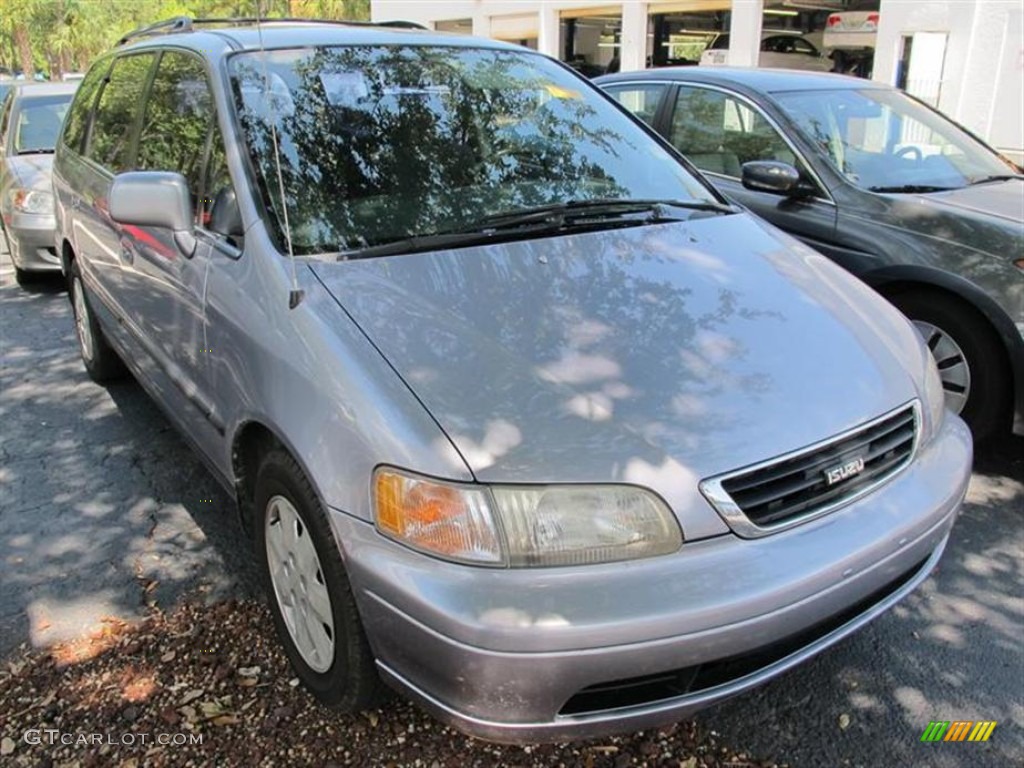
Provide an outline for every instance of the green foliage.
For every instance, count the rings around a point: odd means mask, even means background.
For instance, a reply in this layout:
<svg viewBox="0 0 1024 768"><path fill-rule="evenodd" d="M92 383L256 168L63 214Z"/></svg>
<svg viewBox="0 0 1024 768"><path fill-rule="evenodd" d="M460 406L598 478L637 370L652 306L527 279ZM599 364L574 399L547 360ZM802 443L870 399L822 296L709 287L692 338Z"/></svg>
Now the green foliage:
<svg viewBox="0 0 1024 768"><path fill-rule="evenodd" d="M0 15L0 70L38 72L54 77L68 71L85 71L96 56L113 45L122 36L133 29L176 16L209 17L255 16L258 4L262 16L340 19L369 19L370 0L3 0Z"/></svg>

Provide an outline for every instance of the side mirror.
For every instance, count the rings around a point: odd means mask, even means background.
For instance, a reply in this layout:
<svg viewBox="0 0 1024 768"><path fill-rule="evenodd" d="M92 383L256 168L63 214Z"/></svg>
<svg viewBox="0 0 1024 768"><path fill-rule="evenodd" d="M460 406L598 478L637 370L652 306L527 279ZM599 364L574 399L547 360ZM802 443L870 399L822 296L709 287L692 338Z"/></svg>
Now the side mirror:
<svg viewBox="0 0 1024 768"><path fill-rule="evenodd" d="M775 161L753 161L742 164L742 183L745 188L756 191L787 196L793 195L801 191L801 177L799 172L792 166L786 163Z"/></svg>
<svg viewBox="0 0 1024 768"><path fill-rule="evenodd" d="M194 254L196 246L191 194L185 179L181 174L168 172L127 172L115 176L110 191L108 204L111 218L118 223L140 226L170 229L177 247L189 258Z"/></svg>

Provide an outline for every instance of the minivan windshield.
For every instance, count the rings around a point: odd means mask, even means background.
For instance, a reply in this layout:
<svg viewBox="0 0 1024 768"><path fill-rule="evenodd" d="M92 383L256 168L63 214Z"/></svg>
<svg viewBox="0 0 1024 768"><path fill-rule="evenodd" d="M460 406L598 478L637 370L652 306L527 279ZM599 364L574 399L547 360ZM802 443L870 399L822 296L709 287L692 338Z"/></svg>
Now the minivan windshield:
<svg viewBox="0 0 1024 768"><path fill-rule="evenodd" d="M943 116L897 90L871 88L860 90L844 89L775 93L777 102L836 169L855 185L877 192L927 192L958 188L1014 174L1015 170L993 152Z"/></svg>
<svg viewBox="0 0 1024 768"><path fill-rule="evenodd" d="M229 63L238 117L272 225L280 242L285 209L296 255L340 252L455 231L479 222L547 206L596 200L686 200L716 204L718 199L653 138L605 98L553 61L527 52L436 46L342 46L250 52L234 55ZM283 209L278 189L278 160L286 204Z"/></svg>

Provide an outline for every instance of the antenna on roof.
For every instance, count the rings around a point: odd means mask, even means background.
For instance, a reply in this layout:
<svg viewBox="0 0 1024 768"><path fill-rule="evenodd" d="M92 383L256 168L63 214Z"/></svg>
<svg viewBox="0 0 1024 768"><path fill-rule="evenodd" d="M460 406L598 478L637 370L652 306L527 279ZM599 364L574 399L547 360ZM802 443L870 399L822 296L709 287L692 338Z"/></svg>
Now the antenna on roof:
<svg viewBox="0 0 1024 768"><path fill-rule="evenodd" d="M262 15L261 0L256 1L256 24L264 81L264 94L268 107L277 184L281 202L282 222L288 255L291 283L288 304L290 309L296 308L304 297L304 293L298 286L295 264L294 253L282 172L281 167L278 136L276 126L278 114L271 91L261 24Z"/></svg>

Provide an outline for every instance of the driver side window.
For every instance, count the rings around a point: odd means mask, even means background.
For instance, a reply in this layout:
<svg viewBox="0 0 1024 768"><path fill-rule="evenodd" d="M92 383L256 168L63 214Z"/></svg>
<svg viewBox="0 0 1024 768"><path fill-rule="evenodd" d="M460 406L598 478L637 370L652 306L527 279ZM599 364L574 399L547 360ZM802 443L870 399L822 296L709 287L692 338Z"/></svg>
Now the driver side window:
<svg viewBox="0 0 1024 768"><path fill-rule="evenodd" d="M696 167L705 172L736 178L740 178L743 163L758 160L774 160L796 165L797 159L783 138L761 113L746 102L721 91L693 86L681 85L678 89L676 102L671 121L669 139Z"/></svg>
<svg viewBox="0 0 1024 768"><path fill-rule="evenodd" d="M227 171L223 138L217 123L217 116L203 63L191 55L174 51L165 51L160 58L145 109L140 135L137 166L141 170L180 172L187 181L191 194L196 225L208 228L215 200L232 186Z"/></svg>

